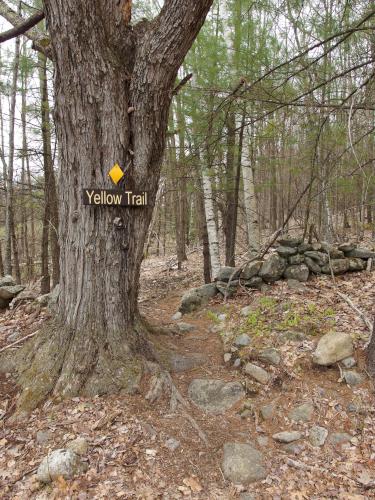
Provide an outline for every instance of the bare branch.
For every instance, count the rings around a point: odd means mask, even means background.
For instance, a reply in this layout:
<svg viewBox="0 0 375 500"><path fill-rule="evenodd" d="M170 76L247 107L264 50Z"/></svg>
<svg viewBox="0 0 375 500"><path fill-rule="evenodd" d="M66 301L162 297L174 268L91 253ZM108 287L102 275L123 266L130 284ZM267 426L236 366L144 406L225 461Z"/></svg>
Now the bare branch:
<svg viewBox="0 0 375 500"><path fill-rule="evenodd" d="M5 32L0 33L0 43L2 43L16 37L26 33L29 30L38 24L42 20L44 19L45 15L43 11L39 11L26 20L22 23Z"/></svg>

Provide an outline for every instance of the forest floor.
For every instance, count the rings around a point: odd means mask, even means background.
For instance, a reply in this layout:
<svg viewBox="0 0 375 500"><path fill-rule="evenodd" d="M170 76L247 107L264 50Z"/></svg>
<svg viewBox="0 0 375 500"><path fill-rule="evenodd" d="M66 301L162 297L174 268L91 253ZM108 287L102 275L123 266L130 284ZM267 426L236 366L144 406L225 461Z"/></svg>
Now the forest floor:
<svg viewBox="0 0 375 500"><path fill-rule="evenodd" d="M153 404L146 401L147 379L138 395L97 397L93 399L75 398L57 404L49 401L32 413L26 424L9 425L7 419L13 408L17 390L10 378L3 377L0 382L0 497L6 499L55 499L59 498L88 499L178 499L183 498L206 499L360 499L375 498L375 420L374 387L369 378L353 389L340 380L339 367L322 368L312 365L311 353L319 337L331 329L350 334L355 342L356 369L365 374L363 346L369 333L357 314L337 295L330 277L310 279L303 291L293 291L283 282L273 285L266 294L259 292L242 292L225 303L218 297L199 310L183 317L182 321L195 326L192 331L162 337L169 348L189 357L196 352L206 357L205 363L188 371L172 374L173 382L188 401L188 386L193 379L213 379L248 382L242 371L224 363L223 334L249 333L257 347L278 347L282 357L280 366L267 368L272 374L271 383L249 387L246 400L251 411L243 412L243 400L222 415L206 414L191 403L188 411L208 439L206 445L183 412L171 412L167 396ZM188 289L201 283L199 258L193 253L181 272L169 267L164 259L149 258L144 264L142 277L141 310L153 325L175 326L172 316L177 310L182 294ZM89 467L87 473L71 481L59 480L45 487L36 480L35 470L49 451L65 447L67 442L77 437L84 437L90 446L85 457ZM222 467L223 445L227 442L251 443L263 454L268 476L246 487L236 486L225 480ZM348 296L368 317L372 317L375 291L375 273L362 272L336 278L336 288ZM36 331L48 316L47 311L26 305L0 315L0 349L12 331L19 329L24 337ZM308 440L308 430L314 425L323 426L330 433L350 433L351 440L343 444L335 444L327 440L323 447L313 447ZM290 410L307 401L314 404L313 418L307 423L292 423L287 416ZM274 433L291 429L300 431L303 436L293 448L278 444L271 438ZM259 311L259 304L267 305L255 322L245 322L239 311L249 304ZM262 420L259 408L271 402L276 403L276 410L270 419ZM305 334L298 340L284 340L285 329ZM220 313L227 315L223 322L216 317Z"/></svg>

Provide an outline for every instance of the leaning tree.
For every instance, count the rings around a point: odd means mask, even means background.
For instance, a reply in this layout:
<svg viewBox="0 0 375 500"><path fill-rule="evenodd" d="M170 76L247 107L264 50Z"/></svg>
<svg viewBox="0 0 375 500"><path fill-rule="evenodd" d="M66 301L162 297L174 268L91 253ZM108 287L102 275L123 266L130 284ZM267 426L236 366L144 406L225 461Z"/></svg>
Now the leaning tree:
<svg viewBox="0 0 375 500"><path fill-rule="evenodd" d="M61 277L57 320L38 334L13 360L23 389L18 407L23 410L32 409L49 394L65 396L102 394L121 390L133 391L139 383L146 360L156 359L146 324L140 317L137 306L140 273L144 244L157 191L165 142L169 110L178 69L202 26L213 0L166 0L158 15L151 22L144 20L134 26L131 22L131 0L44 0L44 10L50 43L32 26L44 16L39 12L25 23L1 0L0 11L15 27L1 39L6 39L32 28L27 34L34 42L36 48L47 53L54 62L55 118L59 148L60 267ZM91 186L101 188L111 187L108 172L116 162L127 168L126 187L135 191L148 191L149 206L144 208L82 206L82 189Z"/></svg>

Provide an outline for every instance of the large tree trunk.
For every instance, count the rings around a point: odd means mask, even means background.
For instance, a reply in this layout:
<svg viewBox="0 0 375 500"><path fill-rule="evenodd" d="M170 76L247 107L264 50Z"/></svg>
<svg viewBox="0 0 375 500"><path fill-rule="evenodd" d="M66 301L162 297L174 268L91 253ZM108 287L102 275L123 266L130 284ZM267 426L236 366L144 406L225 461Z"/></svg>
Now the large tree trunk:
<svg viewBox="0 0 375 500"><path fill-rule="evenodd" d="M39 346L30 368L20 377L25 388L20 401L20 407L30 409L50 392L65 396L77 394L93 395L122 390L131 391L137 388L145 357L154 355L146 339L144 326L139 317L137 305L140 271L145 241L158 186L172 92L178 69L205 19L212 0L166 0L158 17L151 23L144 22L132 28L123 17L123 10L128 2L111 0L44 0L55 63L55 115L60 157L60 291L58 315L63 326L53 334L37 340ZM148 191L149 206L144 208L86 207L82 205L82 190L88 187L111 188L108 172L116 162L127 169L124 186L129 190ZM114 224L115 217L122 219L122 229Z"/></svg>

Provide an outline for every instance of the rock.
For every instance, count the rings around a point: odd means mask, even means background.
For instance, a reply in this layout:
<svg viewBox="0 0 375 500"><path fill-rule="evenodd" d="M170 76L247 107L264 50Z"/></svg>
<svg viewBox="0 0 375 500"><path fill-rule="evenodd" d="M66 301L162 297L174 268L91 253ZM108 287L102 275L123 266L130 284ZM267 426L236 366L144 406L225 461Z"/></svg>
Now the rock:
<svg viewBox="0 0 375 500"><path fill-rule="evenodd" d="M269 284L263 283L261 286L260 290L263 294L267 294L271 289L271 286Z"/></svg>
<svg viewBox="0 0 375 500"><path fill-rule="evenodd" d="M314 410L314 406L310 403L303 403L305 404L300 405L289 412L288 417L292 420L298 422L307 422L311 420Z"/></svg>
<svg viewBox="0 0 375 500"><path fill-rule="evenodd" d="M249 280L254 277L257 276L263 264L263 261L253 261L246 265L246 266L242 272L241 276L244 281Z"/></svg>
<svg viewBox="0 0 375 500"><path fill-rule="evenodd" d="M36 293L31 290L30 290L24 289L26 290L21 291L17 296L13 298L9 305L10 309L12 309L22 302L31 302L37 300L38 296Z"/></svg>
<svg viewBox="0 0 375 500"><path fill-rule="evenodd" d="M173 452L180 447L181 442L173 438L170 438L165 441L165 446Z"/></svg>
<svg viewBox="0 0 375 500"><path fill-rule="evenodd" d="M312 250L314 251L318 251L318 252L322 250L322 247L321 243L317 242L313 243L312 244Z"/></svg>
<svg viewBox="0 0 375 500"><path fill-rule="evenodd" d="M338 247L339 250L345 253L347 253L355 249L356 248L356 244L355 243L351 243L347 242L347 243L340 244Z"/></svg>
<svg viewBox="0 0 375 500"><path fill-rule="evenodd" d="M77 454L70 450L63 449L59 449L52 452L45 457L39 466L37 472L37 480L44 483L49 483L61 476L65 479L70 479L87 471L88 467Z"/></svg>
<svg viewBox="0 0 375 500"><path fill-rule="evenodd" d="M248 305L241 309L241 313L240 311L241 316L246 317L247 317L254 311L254 307L252 305Z"/></svg>
<svg viewBox="0 0 375 500"><path fill-rule="evenodd" d="M217 319L222 322L226 320L227 319L227 315L224 313L220 313L222 314L218 314Z"/></svg>
<svg viewBox="0 0 375 500"><path fill-rule="evenodd" d="M299 281L295 279L288 279L287 282L288 288L295 291L303 291L305 290L305 286Z"/></svg>
<svg viewBox="0 0 375 500"><path fill-rule="evenodd" d="M166 361L169 369L173 372L181 372L188 371L203 365L207 363L207 359L202 354L198 353L193 353L188 356L182 355L176 352L170 352Z"/></svg>
<svg viewBox="0 0 375 500"><path fill-rule="evenodd" d="M313 249L312 245L308 243L302 243L302 244L298 246L298 252L302 254L308 251L312 251Z"/></svg>
<svg viewBox="0 0 375 500"><path fill-rule="evenodd" d="M200 287L192 289L188 291L183 295L180 307L179 312L183 314L191 312L195 310L202 305L206 304L210 298L212 298L217 295L218 291L215 284L207 284Z"/></svg>
<svg viewBox="0 0 375 500"><path fill-rule="evenodd" d="M276 406L275 402L271 402L270 404L264 405L260 407L260 414L263 420L267 420L271 419L274 415L276 407Z"/></svg>
<svg viewBox="0 0 375 500"><path fill-rule="evenodd" d="M262 447L264 447L268 446L269 442L269 438L266 436L258 436L257 439L258 444Z"/></svg>
<svg viewBox="0 0 375 500"><path fill-rule="evenodd" d="M247 363L244 368L245 373L261 384L266 384L269 382L270 376L267 371L260 367L256 365L251 363Z"/></svg>
<svg viewBox="0 0 375 500"><path fill-rule="evenodd" d="M336 332L331 332L323 336L319 341L315 351L313 354L313 363L324 366L328 366L333 364L352 355L353 351L353 345L351 337L347 334Z"/></svg>
<svg viewBox="0 0 375 500"><path fill-rule="evenodd" d="M244 388L240 382L227 382L219 380L201 379L194 379L189 386L188 393L190 399L200 408L208 413L217 414L221 414L230 408L245 396Z"/></svg>
<svg viewBox="0 0 375 500"><path fill-rule="evenodd" d="M272 254L263 264L259 272L259 275L264 281L272 283L278 280L282 277L286 267L286 260L277 254Z"/></svg>
<svg viewBox="0 0 375 500"><path fill-rule="evenodd" d="M359 258L350 258L349 261L349 271L355 272L356 271L362 271L366 269L366 262L363 260Z"/></svg>
<svg viewBox="0 0 375 500"><path fill-rule="evenodd" d="M283 445L282 448L285 452L291 454L295 455L299 455L305 448L305 446L303 443L295 442L291 442L291 443Z"/></svg>
<svg viewBox="0 0 375 500"><path fill-rule="evenodd" d="M354 367L355 365L356 367L356 362L355 358L351 356L351 357L346 358L341 361L341 365L346 369L349 369Z"/></svg>
<svg viewBox="0 0 375 500"><path fill-rule="evenodd" d="M235 368L239 368L241 365L241 360L240 358L236 358L233 364L234 369Z"/></svg>
<svg viewBox="0 0 375 500"><path fill-rule="evenodd" d="M274 348L266 348L259 352L258 356L257 357L261 362L272 365L276 366L280 364L281 358L280 354L278 350Z"/></svg>
<svg viewBox="0 0 375 500"><path fill-rule="evenodd" d="M195 328L195 326L188 323L181 322L177 324L177 326L180 331L185 333L193 331Z"/></svg>
<svg viewBox="0 0 375 500"><path fill-rule="evenodd" d="M282 245L277 248L276 247L276 252L281 256L285 258L287 258L296 254L297 253L297 249L295 248L284 246Z"/></svg>
<svg viewBox="0 0 375 500"><path fill-rule="evenodd" d="M171 319L174 321L177 321L181 319L182 317L182 313L179 311L177 311L172 317Z"/></svg>
<svg viewBox="0 0 375 500"><path fill-rule="evenodd" d="M241 272L241 270L234 267L230 267L226 266L228 267L222 267L219 271L216 277L216 281L228 283L228 282L232 275L233 274L232 280L238 280L240 276Z"/></svg>
<svg viewBox="0 0 375 500"><path fill-rule="evenodd" d="M314 426L310 429L309 434L309 439L312 446L317 447L323 446L325 442L328 435L328 431L324 428L319 426Z"/></svg>
<svg viewBox="0 0 375 500"><path fill-rule="evenodd" d="M371 258L375 258L375 252L368 249L361 248L357 248L348 252L345 252L345 256L351 258L358 258L367 260L367 259Z"/></svg>
<svg viewBox="0 0 375 500"><path fill-rule="evenodd" d="M355 371L351 370L346 370L343 372L343 376L345 381L348 385L353 386L359 385L364 382L364 376L359 373Z"/></svg>
<svg viewBox="0 0 375 500"><path fill-rule="evenodd" d="M237 336L234 340L233 344L237 347L239 347L239 348L248 346L250 344L251 340L249 336L245 334L244 334Z"/></svg>
<svg viewBox="0 0 375 500"><path fill-rule="evenodd" d="M230 353L225 353L224 356L224 361L225 363L229 363L232 357L232 354Z"/></svg>
<svg viewBox="0 0 375 500"><path fill-rule="evenodd" d="M13 286L2 286L0 289L0 298L6 300L10 300L17 296L20 293L25 289L25 286L19 285L15 285Z"/></svg>
<svg viewBox="0 0 375 500"><path fill-rule="evenodd" d="M272 438L276 441L282 443L291 443L291 442L299 440L302 436L301 432L295 431L283 431L273 435Z"/></svg>
<svg viewBox="0 0 375 500"><path fill-rule="evenodd" d="M49 431L48 430L44 431L38 431L36 434L36 442L41 445L46 444L51 439L52 435L53 434Z"/></svg>
<svg viewBox="0 0 375 500"><path fill-rule="evenodd" d="M288 260L290 265L297 265L302 264L305 262L305 258L304 255L298 254L296 255L290 256Z"/></svg>
<svg viewBox="0 0 375 500"><path fill-rule="evenodd" d="M294 265L288 266L284 272L284 274L285 278L289 279L293 279L301 282L305 282L308 280L309 274L309 269L305 264L302 264L298 265Z"/></svg>
<svg viewBox="0 0 375 500"><path fill-rule="evenodd" d="M16 282L12 276L11 275L7 275L1 278L0 279L0 287L9 286L16 286Z"/></svg>
<svg viewBox="0 0 375 500"><path fill-rule="evenodd" d="M322 246L322 250L326 253L330 255L331 259L342 259L345 257L344 252L343 252L332 245L326 242L322 242L321 244Z"/></svg>
<svg viewBox="0 0 375 500"><path fill-rule="evenodd" d="M222 467L225 478L236 484L241 484L245 485L265 478L267 474L262 453L249 444L237 443L224 443L224 455Z"/></svg>
<svg viewBox="0 0 375 500"><path fill-rule="evenodd" d="M280 245L288 247L296 248L300 246L303 242L303 239L301 238L292 238L288 236L286 236L277 240Z"/></svg>
<svg viewBox="0 0 375 500"><path fill-rule="evenodd" d="M338 275L346 273L349 269L349 260L347 259L332 259L330 264L332 265L327 264L322 267L322 272L325 274L331 274L331 268L334 275Z"/></svg>
<svg viewBox="0 0 375 500"><path fill-rule="evenodd" d="M244 286L247 288L261 290L263 285L264 285L264 282L262 278L258 276L256 276L248 280L247 279L244 283Z"/></svg>
<svg viewBox="0 0 375 500"><path fill-rule="evenodd" d="M77 437L77 438L69 442L66 446L66 448L81 456L86 454L88 450L88 443L86 439L82 437Z"/></svg>
<svg viewBox="0 0 375 500"><path fill-rule="evenodd" d="M352 438L352 436L347 433L343 432L338 432L330 435L329 440L330 443L336 445L343 444L349 442Z"/></svg>
<svg viewBox="0 0 375 500"><path fill-rule="evenodd" d="M288 331L284 333L283 337L287 340L299 342L305 341L307 337L306 336L303 332L293 331Z"/></svg>
<svg viewBox="0 0 375 500"><path fill-rule="evenodd" d="M321 267L328 263L329 259L327 254L325 253L320 252L316 251L308 251L304 253L305 257L305 261L307 265L306 257L310 258L311 259L317 264Z"/></svg>
<svg viewBox="0 0 375 500"><path fill-rule="evenodd" d="M305 256L305 263L311 272L315 274L321 274L321 268L316 261L307 256Z"/></svg>
<svg viewBox="0 0 375 500"><path fill-rule="evenodd" d="M223 296L232 297L236 294L238 285L239 284L239 280L234 280L236 281L232 281L229 287L227 282L223 282L219 281L216 282L216 286L218 290Z"/></svg>

